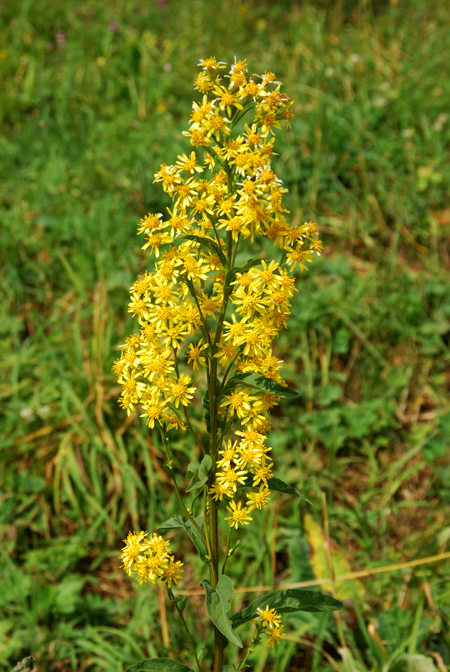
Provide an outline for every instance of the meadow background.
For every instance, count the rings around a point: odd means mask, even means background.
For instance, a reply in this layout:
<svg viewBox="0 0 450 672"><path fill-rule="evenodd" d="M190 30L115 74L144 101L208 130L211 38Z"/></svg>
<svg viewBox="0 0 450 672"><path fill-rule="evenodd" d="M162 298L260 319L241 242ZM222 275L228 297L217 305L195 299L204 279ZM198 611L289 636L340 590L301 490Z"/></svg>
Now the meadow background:
<svg viewBox="0 0 450 672"><path fill-rule="evenodd" d="M228 571L248 586L312 580L328 576L323 556L322 492L326 497L337 574L423 558L450 550L450 162L449 5L441 0L299 2L176 0L54 0L50 2L3 0L0 6L0 328L2 347L0 370L0 670L9 671L24 655L35 654L37 671L118 671L145 657L167 655L169 643L190 664L183 636L160 592L134 585L119 568L118 552L129 529L152 529L178 511L166 474L156 462L161 447L138 417L128 419L115 400L119 391L110 367L134 325L127 314L128 288L147 263L135 231L142 215L165 210L167 203L160 185L153 185L154 172L191 148L181 133L187 126L199 58L215 55L219 60L247 59L250 72L274 71L295 103L292 133L279 135L276 168L289 188L292 219L318 221L325 246L324 259L301 276L289 328L278 343L278 356L285 360L285 376L302 396L274 416L271 438L279 475L308 495L315 507L280 495L249 529ZM346 600L342 618L346 643L354 658L345 669L386 671L403 654L426 654L429 671L450 665L450 563L448 559L338 584L338 595ZM343 669L334 615L298 614L288 618L288 638L270 655L263 647L254 660L254 671L296 672ZM202 575L188 540L175 535L172 542L187 566L184 588L195 590ZM196 597L188 613L202 634L202 599ZM186 463L192 446L182 438L178 443L180 463Z"/></svg>

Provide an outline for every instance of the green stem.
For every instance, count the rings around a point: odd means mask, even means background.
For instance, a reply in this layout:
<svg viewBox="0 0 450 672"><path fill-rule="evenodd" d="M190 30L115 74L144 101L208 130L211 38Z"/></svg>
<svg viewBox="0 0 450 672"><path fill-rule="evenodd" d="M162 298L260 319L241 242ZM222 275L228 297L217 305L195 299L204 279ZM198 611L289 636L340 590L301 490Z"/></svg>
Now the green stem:
<svg viewBox="0 0 450 672"><path fill-rule="evenodd" d="M245 664L249 656L254 650L259 643L262 633L262 628L257 624L257 630L254 636L245 656L241 661L237 670L237 672L244 670Z"/></svg>
<svg viewBox="0 0 450 672"><path fill-rule="evenodd" d="M210 535L208 533L208 523L206 502L207 500L207 487L205 487L203 493L203 512L205 532L206 544L207 549L211 562L211 567L214 568L213 555L211 547L210 539ZM217 582L218 577L216 577Z"/></svg>
<svg viewBox="0 0 450 672"><path fill-rule="evenodd" d="M231 526L230 526L228 534L227 543L225 554L225 556L222 568L222 574L225 574L226 565L227 563L230 546L232 530Z"/></svg>
<svg viewBox="0 0 450 672"><path fill-rule="evenodd" d="M214 220L215 217L213 215L211 219L210 219L215 235L219 247L222 251L221 240L217 232Z"/></svg>
<svg viewBox="0 0 450 672"><path fill-rule="evenodd" d="M226 381L230 371L236 360L240 355L242 351L242 349L238 349L238 351L226 370L224 376L222 380L221 386L219 391L218 400L219 401L221 400L225 384Z"/></svg>
<svg viewBox="0 0 450 672"><path fill-rule="evenodd" d="M183 405L183 413L187 423L189 430L197 444L198 444L204 456L206 453L204 447L200 439L193 429L188 415L186 406ZM174 355L174 361L177 378L179 378L179 374L178 359L176 350L172 347Z"/></svg>
<svg viewBox="0 0 450 672"><path fill-rule="evenodd" d="M244 105L244 109L239 113L233 121L231 128L232 130L236 124L242 119L249 110L251 108L247 107L247 106L251 104L254 100L250 100Z"/></svg>
<svg viewBox="0 0 450 672"><path fill-rule="evenodd" d="M173 472L172 463L168 442L161 429L160 430L161 438L162 438L166 453L169 464L169 471L175 490L178 499L182 507L188 518L191 522L196 528L200 534L206 546L206 540L205 536L203 532L191 514L186 507L181 497L181 494L177 484L175 476Z"/></svg>
<svg viewBox="0 0 450 672"><path fill-rule="evenodd" d="M197 294L194 285L192 281L188 281L188 287L190 292L193 297L200 315L200 317L204 327L209 346L212 348L212 344L206 320L203 314L199 303Z"/></svg>
<svg viewBox="0 0 450 672"><path fill-rule="evenodd" d="M193 638L190 632L181 610L178 604L179 600L175 597L171 589L166 585L168 596L170 600L175 607L179 615L182 622L184 628L191 644L192 649L196 662L199 672L201 671L201 666L197 656L196 650Z"/></svg>

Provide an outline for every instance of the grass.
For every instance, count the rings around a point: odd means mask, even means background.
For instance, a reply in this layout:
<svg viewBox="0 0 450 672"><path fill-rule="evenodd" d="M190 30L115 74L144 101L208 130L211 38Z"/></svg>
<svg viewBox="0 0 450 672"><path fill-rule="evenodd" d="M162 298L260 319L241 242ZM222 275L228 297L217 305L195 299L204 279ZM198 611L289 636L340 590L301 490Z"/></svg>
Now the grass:
<svg viewBox="0 0 450 672"><path fill-rule="evenodd" d="M354 571L442 553L449 548L450 312L450 223L448 13L445 3L414 0L407 5L343 1L330 3L205 2L173 3L59 1L45 4L10 1L0 7L0 121L0 264L2 359L0 567L0 669L9 670L24 655L37 654L37 670L117 670L146 657L166 654L169 640L163 624L172 617L158 594L134 587L120 571L116 552L129 528L152 529L178 511L164 471L158 466L159 444L136 417L128 421L116 404L117 387L110 370L118 347L134 327L126 312L128 288L147 263L135 235L139 217L168 205L152 178L161 162L171 162L188 147L180 132L187 125L196 62L206 56L247 58L251 70L274 70L296 102L292 134L279 147L278 169L289 188L292 218L318 220L325 243L324 261L302 276L288 333L278 342L288 381L301 392L301 404L286 406L274 416L272 440L280 475L306 493L316 506L312 509L281 496L244 538L229 571L253 585L314 580L314 560L302 520L309 511L321 525L322 492L326 492L331 536ZM444 666L450 665L448 560L365 578L361 595L347 604L342 616L346 643L354 660L343 657L333 617L310 614L292 615L287 629L291 637L266 659L264 651L254 661L254 671L331 670L334 664L379 671L403 653L438 653ZM187 540L176 538L187 565L186 586L195 591L203 572ZM183 633L174 625L170 643L184 652ZM174 445L182 465L192 448L181 441ZM197 619L202 598L193 597L189 616Z"/></svg>

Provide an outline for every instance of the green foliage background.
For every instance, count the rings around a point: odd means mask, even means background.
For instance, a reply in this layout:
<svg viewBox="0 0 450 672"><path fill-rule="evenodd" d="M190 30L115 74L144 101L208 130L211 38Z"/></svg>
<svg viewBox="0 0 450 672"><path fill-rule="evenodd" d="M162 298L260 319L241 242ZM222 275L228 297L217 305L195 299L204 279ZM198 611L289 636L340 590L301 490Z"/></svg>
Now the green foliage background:
<svg viewBox="0 0 450 672"><path fill-rule="evenodd" d="M246 534L228 572L246 586L313 579L301 513L309 509L320 523L321 492L327 492L331 533L355 570L447 551L449 539L450 233L449 5L437 0L382 3L358 2L174 1L4 0L0 7L0 327L3 349L0 367L1 421L0 528L0 670L9 670L23 656L36 652L39 670L118 670L145 657L168 655L163 603L151 589L136 589L119 569L117 550L129 529L151 529L179 511L165 476L156 461L161 447L138 418L127 420L115 401L118 390L110 370L117 348L134 329L127 311L128 288L147 263L135 233L139 217L167 206L162 190L152 184L154 171L190 148L180 131L187 126L198 59L212 55L223 61L246 58L251 72L275 71L295 102L292 132L279 139L277 168L289 189L292 219L318 221L325 244L324 260L301 277L289 328L277 345L289 382L301 392L301 401L284 406L274 417L271 439L280 475L311 498L315 509L281 495ZM367 578L365 597L347 605L343 625L359 669L380 669L390 655L437 652L449 666L449 561ZM339 659L335 625L330 614L299 614L289 618L288 631L300 641L287 640L268 658L264 650L254 662L255 672L332 669L323 651ZM173 535L186 565L186 585L194 590L203 574L189 541ZM183 436L175 445L181 470L192 457L192 447ZM189 613L204 635L201 598L193 598ZM190 664L177 624L171 631L172 647Z"/></svg>

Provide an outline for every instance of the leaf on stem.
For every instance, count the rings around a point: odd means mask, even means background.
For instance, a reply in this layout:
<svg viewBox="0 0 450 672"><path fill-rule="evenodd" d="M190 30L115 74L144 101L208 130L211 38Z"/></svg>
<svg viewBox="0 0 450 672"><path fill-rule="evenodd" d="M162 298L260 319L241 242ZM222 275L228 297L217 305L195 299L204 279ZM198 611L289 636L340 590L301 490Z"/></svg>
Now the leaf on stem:
<svg viewBox="0 0 450 672"><path fill-rule="evenodd" d="M179 515L175 515L160 525L157 529L160 531L167 531L180 528L184 529L192 541L199 552L201 559L204 563L209 565L209 560L208 560L206 547L200 534L190 520L184 519ZM197 516L194 520L202 530L203 528L203 516Z"/></svg>
<svg viewBox="0 0 450 672"><path fill-rule="evenodd" d="M168 658L153 658L151 659L146 659L127 668L126 672L193 672L192 668L190 668L179 662Z"/></svg>
<svg viewBox="0 0 450 672"><path fill-rule="evenodd" d="M282 480L273 476L272 478L268 479L268 486L270 490L276 491L282 493L287 494L298 497L302 499L312 505L311 501L307 497L301 493L295 488L290 486Z"/></svg>
<svg viewBox="0 0 450 672"><path fill-rule="evenodd" d="M261 259L249 259L245 265L238 267L233 267L227 272L225 280L225 286L229 286L233 282L235 278L237 273L245 273L251 268L261 263Z"/></svg>
<svg viewBox="0 0 450 672"><path fill-rule="evenodd" d="M234 595L234 589L230 579L225 575L221 575L215 589L206 578L200 584L205 588L207 613L220 632L231 642L239 647L243 647L242 641L238 635L234 630L228 617L229 603Z"/></svg>
<svg viewBox="0 0 450 672"><path fill-rule="evenodd" d="M194 235L186 235L181 237L182 238L194 241L203 245L210 249L214 253L218 256L221 262L225 266L226 264L226 258L222 250L216 242L211 239L205 237Z"/></svg>
<svg viewBox="0 0 450 672"><path fill-rule="evenodd" d="M234 628L258 616L257 609L267 607L276 609L280 613L291 613L300 611L313 612L332 611L342 608L343 604L329 595L320 591L299 589L285 589L272 591L254 601L245 609L235 614L231 617L231 622Z"/></svg>
<svg viewBox="0 0 450 672"><path fill-rule="evenodd" d="M300 396L297 392L287 387L281 385L275 381L260 374L250 373L244 373L233 376L226 385L226 391L240 385L249 386L259 390L271 393L277 396L289 399L294 399Z"/></svg>
<svg viewBox="0 0 450 672"><path fill-rule="evenodd" d="M186 490L188 492L202 487L207 482L212 464L212 460L209 455L205 455L201 462L195 460L191 461L188 467L187 478L193 480Z"/></svg>

